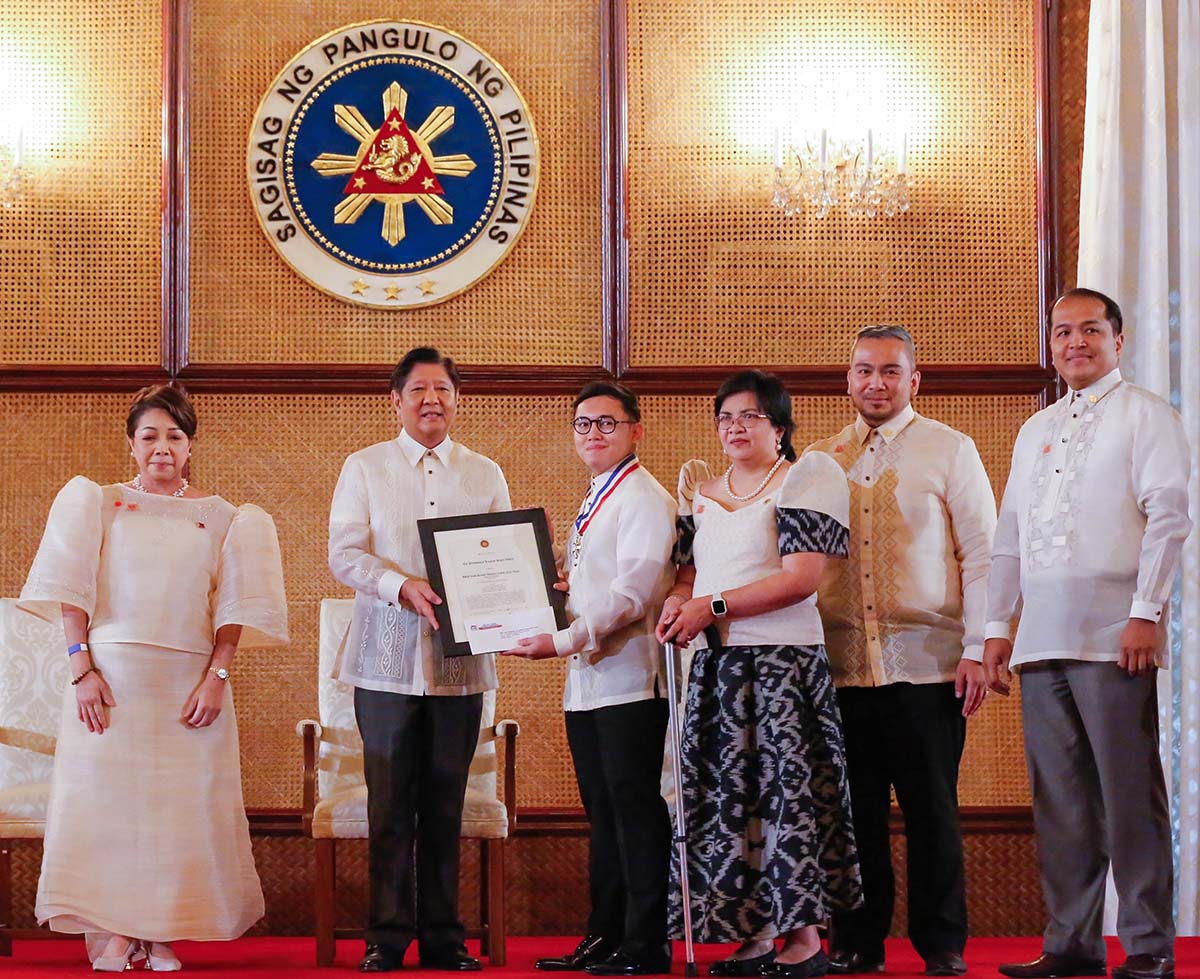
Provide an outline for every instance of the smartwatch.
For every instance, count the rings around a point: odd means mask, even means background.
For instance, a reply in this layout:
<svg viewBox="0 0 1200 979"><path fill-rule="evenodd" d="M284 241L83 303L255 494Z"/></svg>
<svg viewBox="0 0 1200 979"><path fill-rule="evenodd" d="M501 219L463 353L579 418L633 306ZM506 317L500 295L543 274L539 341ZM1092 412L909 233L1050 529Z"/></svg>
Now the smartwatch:
<svg viewBox="0 0 1200 979"><path fill-rule="evenodd" d="M711 609L712 613L715 618L724 618L727 614L727 605L721 593L717 592L711 597Z"/></svg>

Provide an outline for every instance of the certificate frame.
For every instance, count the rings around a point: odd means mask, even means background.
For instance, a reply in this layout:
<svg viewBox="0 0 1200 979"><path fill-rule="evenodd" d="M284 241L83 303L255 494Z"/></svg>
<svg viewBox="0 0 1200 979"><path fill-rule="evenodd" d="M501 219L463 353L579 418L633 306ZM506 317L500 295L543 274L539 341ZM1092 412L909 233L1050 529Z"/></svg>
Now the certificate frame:
<svg viewBox="0 0 1200 979"><path fill-rule="evenodd" d="M565 594L553 587L559 579L546 512L540 508L527 509L421 519L416 522L429 583L443 601L433 609L439 626L438 637L444 657L472 656L469 641L455 639L455 624L460 621L460 609L454 608L447 587L447 582L455 583L462 578L462 570L451 561L443 561L443 549L439 547L439 539L446 540L449 535L457 532L502 527L526 526L536 543L540 580L535 584L523 576L522 585L545 597L544 604L552 608L557 629L567 628Z"/></svg>

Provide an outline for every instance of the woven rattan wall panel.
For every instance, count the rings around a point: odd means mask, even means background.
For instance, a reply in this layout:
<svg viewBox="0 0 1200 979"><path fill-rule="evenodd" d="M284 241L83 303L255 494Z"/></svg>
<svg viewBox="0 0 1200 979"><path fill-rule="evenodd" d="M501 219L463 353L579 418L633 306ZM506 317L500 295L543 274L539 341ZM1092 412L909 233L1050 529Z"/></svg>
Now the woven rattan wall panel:
<svg viewBox="0 0 1200 979"><path fill-rule="evenodd" d="M1032 833L968 833L964 838L964 853L969 929L971 936L1026 936L1040 933L1045 926L1045 916L1039 877L1035 838ZM904 836L900 834L892 836L892 860L895 871L895 908L891 936L900 937L907 935L907 874Z"/></svg>
<svg viewBox="0 0 1200 979"><path fill-rule="evenodd" d="M268 245L251 210L244 175L245 144L253 111L277 72L302 47L336 27L386 16L386 9L363 0L327 0L299 5L281 0L259 0L243 7L214 0L197 0L192 4L191 291L190 359L201 362L378 362L432 335L464 362L567 364L600 362L602 228L599 147L599 5L578 0L554 0L521 6L497 0L418 0L395 15L441 25L481 46L505 67L529 105L540 136L544 165L530 225L508 258L491 276L466 293L438 306L396 314L348 305L317 291L292 272Z"/></svg>
<svg viewBox="0 0 1200 979"><path fill-rule="evenodd" d="M588 912L587 873L587 840L581 836L520 836L508 841L506 855L506 911L508 932L513 935L571 935L583 933ZM964 841L969 922L972 936L1019 936L1039 933L1045 922L1034 837L1030 834L967 833ZM312 841L298 837L254 837L254 856L266 900L266 914L250 934L312 935L312 895L314 868ZM338 846L338 901L334 916L338 927L358 927L365 921L367 880L365 841L341 841ZM33 909L42 848L37 841L13 841L13 926L20 928L34 928ZM460 910L468 928L478 923L477 843L465 843L460 878ZM892 851L896 877L896 905L891 934L898 937L907 934L907 909L904 836L892 836Z"/></svg>
<svg viewBox="0 0 1200 979"><path fill-rule="evenodd" d="M161 5L124 0L93 4L55 4L34 0L8 0L0 6L0 143L14 149L21 129L28 196L0 220L0 363L110 363L155 364L159 363L159 302L161 127Z"/></svg>
<svg viewBox="0 0 1200 979"><path fill-rule="evenodd" d="M1058 172L1060 231L1058 251L1062 281L1065 288L1075 286L1078 265L1080 185L1082 168L1088 35L1091 0L1060 0L1058 6L1059 28L1057 59L1060 86L1058 103L1053 109L1057 112L1059 125Z"/></svg>
<svg viewBox="0 0 1200 979"><path fill-rule="evenodd" d="M129 399L117 395L6 395L0 396L0 519L5 544L0 550L0 595L18 596L32 563L54 495L73 476L81 473L103 484L131 478L135 471L124 434L124 419Z"/></svg>
<svg viewBox="0 0 1200 979"><path fill-rule="evenodd" d="M201 425L194 453L194 482L235 502L255 501L275 516L283 551L292 640L289 651L240 653L236 687L247 805L265 807L298 805L300 789L299 745L293 732L295 721L314 712L318 603L322 597L348 593L334 582L326 567L326 524L329 500L343 459L353 450L394 434L394 418L384 397L260 396L207 395L196 398ZM8 530L0 564L0 594L17 594L30 565L53 494L72 475L82 472L103 483L129 477L131 470L121 428L127 399L121 396L9 395L0 397L0 435L7 477L0 492L0 520ZM569 398L468 397L464 400L455 435L504 465L516 506L546 505L562 538L586 485L585 471L574 456L567 426ZM571 806L579 804L561 718L562 664L502 661L498 713L521 721L519 799L521 806ZM995 698L972 725L963 771L962 802L970 806L1027 803L1016 703ZM648 468L672 490L680 463L693 456L717 457L710 402L705 398L646 397L643 409L649 433L641 452ZM1017 426L1035 408L1032 397L924 398L921 410L973 435L999 492ZM849 416L844 398L805 398L796 401L799 445L840 428Z"/></svg>
<svg viewBox="0 0 1200 979"><path fill-rule="evenodd" d="M822 364L842 362L841 332L866 322L899 322L918 330L926 362L1035 363L1038 345L1028 327L1037 311L1033 6L1026 0L974 0L940 5L911 0L816 0L801 5L784 0L631 0L629 7L629 197L631 361L634 365L722 363ZM841 216L787 218L769 204L773 133L784 111L819 118L820 108L800 79L811 76L832 88L876 74L883 88L854 94L870 102L882 128L903 114L911 116L912 211L898 218L852 219Z"/></svg>

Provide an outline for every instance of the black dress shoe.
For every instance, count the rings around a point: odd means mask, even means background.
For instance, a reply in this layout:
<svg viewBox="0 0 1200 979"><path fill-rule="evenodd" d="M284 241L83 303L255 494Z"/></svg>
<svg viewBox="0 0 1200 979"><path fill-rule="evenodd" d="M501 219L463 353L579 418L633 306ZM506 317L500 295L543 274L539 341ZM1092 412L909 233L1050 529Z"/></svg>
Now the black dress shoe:
<svg viewBox="0 0 1200 979"><path fill-rule="evenodd" d="M394 971L402 968L405 949L379 944L367 944L364 956L358 967L360 972L368 973Z"/></svg>
<svg viewBox="0 0 1200 979"><path fill-rule="evenodd" d="M772 979L815 979L815 977L825 976L829 971L830 961L823 951L818 950L815 954L800 962L788 964L780 963L777 959L761 968L760 975Z"/></svg>
<svg viewBox="0 0 1200 979"><path fill-rule="evenodd" d="M1128 957L1121 965L1113 967L1112 972L1113 979L1173 979L1175 974L1174 967L1175 963L1173 957L1157 956L1145 954L1136 954Z"/></svg>
<svg viewBox="0 0 1200 979"><path fill-rule="evenodd" d="M469 955L464 946L451 946L420 953L420 964L422 968L447 971L481 971L481 964L479 960Z"/></svg>
<svg viewBox="0 0 1200 979"><path fill-rule="evenodd" d="M772 949L758 956L748 958L719 960L711 964L708 972L709 976L723 977L727 979L734 977L756 977L762 975L762 969L775 961L776 950Z"/></svg>
<svg viewBox="0 0 1200 979"><path fill-rule="evenodd" d="M589 935L583 938L572 953L558 957L536 959L535 968L546 971L582 971L586 965L608 958L617 947L603 936Z"/></svg>
<svg viewBox="0 0 1200 979"><path fill-rule="evenodd" d="M862 952L839 949L830 952L828 958L828 973L838 975L847 975L869 973L880 973L884 971L884 957L881 949L878 955L873 955Z"/></svg>
<svg viewBox="0 0 1200 979"><path fill-rule="evenodd" d="M936 977L955 977L964 975L967 970L966 963L960 954L951 950L944 950L931 953L925 960L925 975Z"/></svg>
<svg viewBox="0 0 1200 979"><path fill-rule="evenodd" d="M639 947L624 945L620 947L608 957L587 965L583 970L589 975L600 976L661 975L671 972L671 947L669 942L662 945L646 945Z"/></svg>
<svg viewBox="0 0 1200 979"><path fill-rule="evenodd" d="M1080 976L1107 976L1105 961L1101 960L1044 952L1037 959L1026 963L1007 963L998 966L998 971L1011 979L1067 979Z"/></svg>

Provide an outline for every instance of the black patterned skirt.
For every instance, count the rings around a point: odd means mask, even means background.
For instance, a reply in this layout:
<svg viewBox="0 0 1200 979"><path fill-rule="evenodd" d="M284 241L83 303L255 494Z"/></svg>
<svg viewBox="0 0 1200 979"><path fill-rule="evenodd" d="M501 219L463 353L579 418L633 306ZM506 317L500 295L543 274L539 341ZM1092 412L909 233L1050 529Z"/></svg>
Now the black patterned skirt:
<svg viewBox="0 0 1200 979"><path fill-rule="evenodd" d="M693 935L701 943L770 939L799 927L820 923L832 913L853 909L862 903L861 877L852 826L840 716L823 646L733 646L697 651L688 683L682 750L683 791L688 837L688 875ZM672 937L683 937L678 857L673 851L670 916Z"/></svg>

